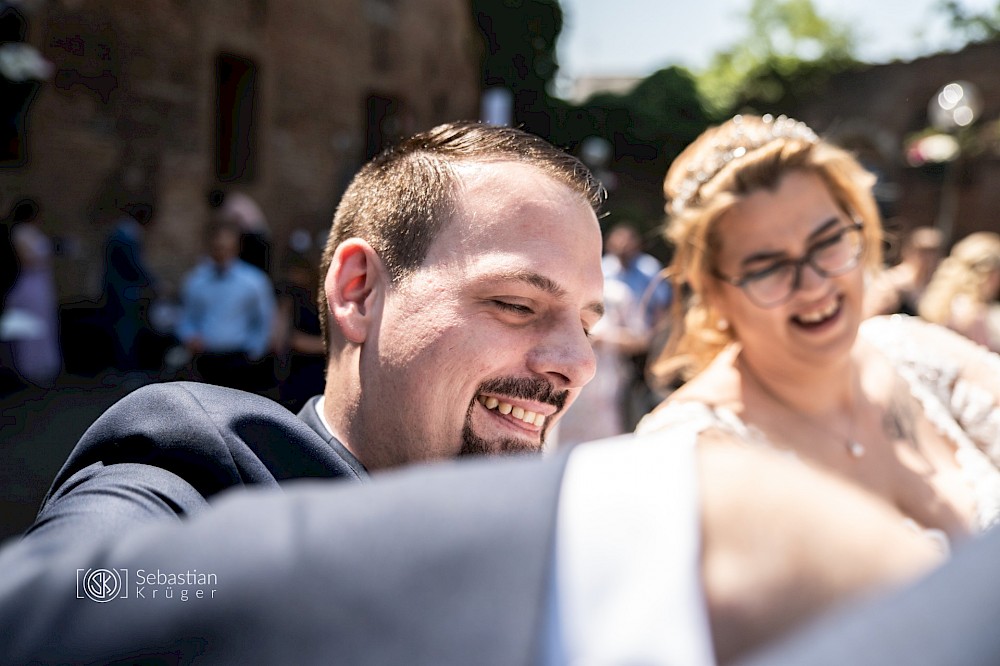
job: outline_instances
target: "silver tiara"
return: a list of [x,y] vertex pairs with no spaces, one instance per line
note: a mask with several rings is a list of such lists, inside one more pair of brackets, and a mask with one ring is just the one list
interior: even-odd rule
[[677,193],[670,202],[670,213],[677,215],[690,204],[702,186],[716,175],[729,163],[779,138],[795,139],[815,144],[819,139],[815,132],[803,123],[782,115],[776,118],[768,114],[762,117],[763,125],[745,126],[741,115],[737,115],[732,119],[735,129],[726,139],[713,146],[706,158],[699,163],[690,164],[687,168],[687,175],[677,188]]

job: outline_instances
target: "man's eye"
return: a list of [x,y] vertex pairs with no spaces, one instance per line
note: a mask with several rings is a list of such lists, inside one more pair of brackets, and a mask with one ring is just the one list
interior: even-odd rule
[[528,315],[533,314],[533,310],[526,306],[499,300],[492,300],[493,304],[500,309],[509,312],[522,315]]

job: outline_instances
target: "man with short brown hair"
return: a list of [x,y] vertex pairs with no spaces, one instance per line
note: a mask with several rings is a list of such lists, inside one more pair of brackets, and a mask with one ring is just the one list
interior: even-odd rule
[[300,416],[328,439],[338,439],[368,470],[467,454],[540,450],[546,434],[593,374],[595,363],[587,332],[602,315],[601,235],[596,216],[604,191],[579,161],[538,138],[516,129],[472,123],[451,123],[410,138],[363,167],[343,196],[320,267],[324,281],[319,305],[328,354],[326,394],[306,404]]
[[[235,485],[273,484],[302,476],[362,480],[372,471],[459,455],[539,451],[549,430],[594,373],[595,362],[587,332],[602,315],[601,235],[596,215],[604,191],[579,161],[531,134],[515,129],[460,121],[413,136],[369,163],[353,180],[339,205],[323,261],[320,316],[327,336],[326,391],[305,404],[297,419],[274,402],[251,393],[186,382],[150,385],[137,390],[109,409],[86,433],[55,480],[32,531],[45,531],[68,516],[63,534],[119,533],[152,516],[200,513],[212,496]],[[81,497],[92,508],[81,512]]]

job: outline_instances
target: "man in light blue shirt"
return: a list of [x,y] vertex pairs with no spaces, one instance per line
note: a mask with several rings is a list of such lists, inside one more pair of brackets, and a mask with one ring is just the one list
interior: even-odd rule
[[[619,282],[627,287],[635,304],[632,314],[625,316],[635,328],[645,328],[647,340],[657,339],[663,332],[669,318],[669,309],[672,299],[670,283],[661,276],[662,264],[654,257],[642,251],[642,239],[637,229],[626,223],[619,223],[610,230],[605,241],[605,253],[602,259],[602,270],[607,283]],[[620,399],[621,418],[626,431],[633,429],[641,418],[658,404],[661,398],[650,389],[645,380],[645,369],[647,362],[647,348],[623,356],[622,367],[626,369]]]
[[194,357],[195,372],[206,382],[254,391],[262,390],[268,378],[261,362],[268,350],[275,311],[274,291],[270,280],[263,271],[239,259],[240,230],[229,224],[214,224],[209,233],[209,256],[193,269],[186,278],[183,290],[183,304],[177,335]]
[[634,296],[636,302],[642,306],[646,325],[653,328],[666,313],[672,299],[670,284],[659,276],[663,266],[656,258],[641,251],[642,240],[637,229],[627,224],[618,224],[609,232],[605,245],[606,253],[602,259],[602,268],[606,279],[621,281],[627,286]]

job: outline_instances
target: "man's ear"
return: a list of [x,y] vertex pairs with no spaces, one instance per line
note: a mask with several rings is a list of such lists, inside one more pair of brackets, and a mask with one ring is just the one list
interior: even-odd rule
[[331,315],[332,324],[340,329],[346,339],[359,344],[365,341],[374,322],[374,314],[381,299],[388,277],[384,265],[372,247],[364,239],[350,238],[341,243],[336,249],[324,282],[325,295]]

